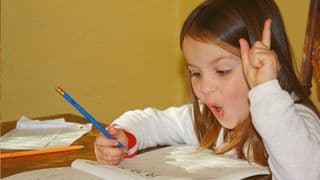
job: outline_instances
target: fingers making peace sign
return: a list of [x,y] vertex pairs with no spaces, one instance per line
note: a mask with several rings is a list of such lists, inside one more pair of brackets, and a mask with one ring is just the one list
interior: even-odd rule
[[276,54],[270,49],[271,45],[271,27],[272,21],[271,19],[267,19],[264,24],[264,28],[262,34],[262,40],[254,43],[251,48],[249,44],[246,40],[242,38],[239,40],[241,52],[242,63],[244,74],[248,83],[251,88],[263,83],[277,78],[278,66],[278,58]]

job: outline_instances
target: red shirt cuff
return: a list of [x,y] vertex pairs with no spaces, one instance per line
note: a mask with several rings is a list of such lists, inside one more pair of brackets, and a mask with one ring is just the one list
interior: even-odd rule
[[130,158],[134,156],[138,153],[138,149],[136,143],[137,145],[137,141],[134,135],[126,131],[124,131],[125,134],[128,140],[128,149],[129,151],[127,156],[124,157],[129,158]]
[[127,136],[128,142],[128,149],[130,149],[135,146],[137,141],[136,140],[135,136],[132,134],[126,131],[124,131],[125,135]]

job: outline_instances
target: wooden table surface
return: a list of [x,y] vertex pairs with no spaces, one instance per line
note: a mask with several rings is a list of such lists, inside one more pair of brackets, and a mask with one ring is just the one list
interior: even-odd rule
[[[94,143],[96,135],[100,133],[94,126],[91,131],[83,136],[72,144],[80,145],[84,145],[85,147],[79,150],[70,151],[66,152],[52,153],[39,156],[36,155],[32,156],[21,157],[5,159],[1,160],[1,167],[0,178],[8,176],[25,171],[45,168],[64,167],[70,167],[72,162],[76,159],[84,159],[95,160],[94,147]],[[65,118],[66,121],[82,123],[89,123],[86,119],[77,115],[69,114],[60,114],[58,115],[54,115],[45,117],[35,118],[32,119],[39,119],[44,120],[46,119]],[[7,122],[0,122],[1,130],[1,136],[6,133],[15,128],[16,124],[16,121],[11,121]]]
[[[33,170],[38,169],[46,168],[63,167],[70,167],[72,162],[77,159],[87,159],[95,161],[94,146],[95,137],[100,133],[94,126],[91,131],[83,136],[74,143],[72,144],[82,145],[86,146],[82,149],[73,151],[56,153],[47,154],[39,156],[29,156],[16,158],[12,158],[1,160],[1,167],[0,178],[6,177],[20,172]],[[43,119],[41,120],[59,118],[63,117],[66,121],[82,123],[89,123],[85,118],[75,115],[71,114],[61,114],[59,115],[54,115],[45,117],[35,118],[32,119]],[[16,121],[12,122],[0,122],[1,130],[1,135],[6,133],[15,128],[16,124]],[[264,175],[258,175],[245,178],[245,180],[270,180],[272,176]],[[149,151],[159,147],[154,148],[150,148],[140,151],[140,153]]]

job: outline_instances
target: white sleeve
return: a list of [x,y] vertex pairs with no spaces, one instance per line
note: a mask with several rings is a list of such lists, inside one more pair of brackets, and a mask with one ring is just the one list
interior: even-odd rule
[[171,107],[167,109],[162,111],[157,109],[152,108],[148,108],[141,110],[137,110],[129,111],[125,113],[113,122],[113,123],[131,133],[135,136],[138,144],[138,149],[143,149],[149,147],[153,147],[159,145],[164,145],[185,144],[194,145],[199,144],[193,127],[192,112],[192,105],[185,105],[180,107]]
[[306,179],[311,180],[316,179],[320,179],[320,121],[318,116],[308,108],[302,105],[294,104],[294,101],[286,91],[282,90],[277,80],[272,80],[254,88],[249,92],[250,108],[254,126],[262,138],[269,157],[268,161],[274,179],[285,179],[296,180]]

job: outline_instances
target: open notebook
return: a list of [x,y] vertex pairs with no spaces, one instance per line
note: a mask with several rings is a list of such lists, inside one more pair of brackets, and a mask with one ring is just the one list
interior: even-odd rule
[[[75,160],[72,164],[71,167],[58,170],[55,168],[55,174],[66,179],[75,179],[79,180],[88,178],[88,174],[92,177],[88,179],[124,180],[138,180],[153,179],[157,180],[178,179],[210,179],[237,180],[256,175],[265,174],[269,174],[269,169],[255,164],[249,164],[247,161],[229,158],[221,155],[214,155],[210,150],[200,151],[201,152],[196,151],[196,147],[190,146],[170,146],[168,147],[162,148],[144,153],[142,153],[130,159],[126,159],[117,166],[107,165],[102,165],[96,162],[82,159]],[[47,174],[45,178],[43,175],[39,176],[39,169],[38,171],[38,175],[33,174],[31,177],[38,179],[49,179]],[[6,180],[20,179],[19,174],[7,178]],[[82,173],[86,174],[85,178],[78,177]],[[25,176],[23,178],[31,179],[29,177]]]
[[255,164],[250,164],[246,161],[242,160],[229,158],[221,155],[214,155],[210,150],[200,151],[201,152],[196,151],[196,147],[190,146],[172,146],[163,148],[140,154],[131,159],[127,159],[117,166],[105,165],[101,165],[93,161],[81,160],[77,160],[72,163],[72,167],[97,176],[101,178],[119,179],[123,180],[128,179],[221,179],[225,180],[230,179],[234,179],[238,180],[250,176],[262,174],[269,174],[269,169]]

